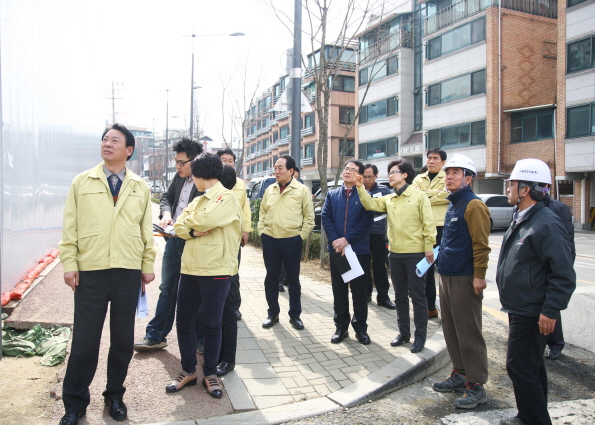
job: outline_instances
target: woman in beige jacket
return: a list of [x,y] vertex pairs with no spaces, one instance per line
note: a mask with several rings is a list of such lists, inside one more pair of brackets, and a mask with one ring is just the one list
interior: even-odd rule
[[230,276],[236,275],[238,266],[237,251],[241,237],[241,210],[236,197],[232,192],[224,187],[220,181],[223,171],[223,165],[218,157],[211,153],[205,153],[193,160],[192,167],[193,180],[198,190],[205,193],[193,200],[178,218],[174,226],[177,235],[186,240],[182,257],[181,274],[178,292],[176,327],[181,358],[182,370],[176,379],[166,387],[166,392],[177,392],[187,385],[195,385],[197,381],[196,337],[194,327],[198,307],[202,302],[204,337],[204,347],[203,384],[212,397],[219,399],[222,395],[222,389],[216,375],[217,363],[222,336],[221,327],[223,307],[230,287]]

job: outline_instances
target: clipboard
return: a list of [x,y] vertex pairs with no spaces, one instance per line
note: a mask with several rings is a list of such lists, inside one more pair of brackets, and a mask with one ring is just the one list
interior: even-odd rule
[[162,236],[167,237],[178,237],[175,233],[173,225],[168,225],[165,229],[156,224],[153,224],[153,230],[161,234]]

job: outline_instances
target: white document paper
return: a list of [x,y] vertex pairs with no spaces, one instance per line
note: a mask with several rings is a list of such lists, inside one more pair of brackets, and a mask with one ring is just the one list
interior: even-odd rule
[[356,254],[354,252],[350,244],[348,244],[345,248],[344,252],[347,259],[352,269],[342,275],[344,282],[348,282],[364,274],[364,272],[360,264]]
[[380,215],[374,218],[374,221],[379,221],[387,217],[387,214],[383,214],[381,215]]
[[137,318],[144,318],[148,316],[148,300],[146,292],[147,291],[143,292],[142,281],[139,289],[139,293],[137,305]]
[[[418,277],[422,277],[427,271],[433,263],[429,263],[427,259],[424,257],[416,266],[416,273]],[[434,263],[438,257],[440,246],[438,246],[433,250],[434,254]]]

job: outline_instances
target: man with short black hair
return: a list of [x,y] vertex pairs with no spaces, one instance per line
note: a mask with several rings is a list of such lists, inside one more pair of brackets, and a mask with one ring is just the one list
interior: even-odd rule
[[76,176],[71,185],[64,209],[64,220],[62,236],[59,247],[65,282],[74,291],[74,321],[72,345],[63,385],[63,401],[66,412],[59,425],[76,425],[85,414],[90,401],[89,387],[96,372],[102,332],[108,306],[110,313],[110,343],[107,370],[107,382],[103,396],[111,417],[119,421],[127,418],[127,408],[123,401],[125,390],[124,383],[133,353],[135,312],[140,291],[154,279],[153,265],[155,260],[150,191],[145,181],[126,167],[126,162],[133,153],[135,146],[134,135],[121,124],[115,124],[103,133],[101,147],[102,163]]
[[268,316],[262,324],[263,328],[269,328],[279,321],[280,306],[278,301],[279,293],[279,277],[282,266],[285,270],[288,282],[290,323],[295,329],[302,330],[304,326],[300,316],[302,311],[301,304],[301,287],[299,279],[300,264],[302,251],[302,242],[314,228],[314,216],[313,205],[309,189],[304,185],[296,181],[293,176],[296,167],[295,160],[287,155],[283,155],[276,162],[274,168],[276,183],[267,188],[261,202],[259,215],[258,230],[262,240],[264,261],[267,272],[265,280],[265,290],[268,306]]
[[[167,346],[166,336],[171,332],[174,322],[177,300],[178,284],[180,276],[181,262],[185,241],[177,236],[167,237],[162,262],[162,272],[159,297],[155,311],[155,315],[147,325],[145,338],[134,346],[134,351],[145,352],[160,349]],[[194,140],[183,138],[173,145],[172,149],[175,154],[175,161],[176,173],[167,191],[162,195],[160,203],[160,216],[159,226],[165,228],[174,224],[176,219],[195,197],[202,195],[193,183],[191,166],[193,161],[203,150],[203,146]],[[204,338],[199,316],[196,326],[197,340],[200,353]]]
[[[373,279],[369,267],[367,273],[367,302],[371,301],[373,287],[375,286],[377,290],[377,304],[388,309],[395,310],[395,305],[390,299],[388,294],[389,286],[388,275],[386,266],[388,254],[386,239],[387,227],[387,214],[374,212],[374,220],[370,231],[370,244],[371,260],[373,272]],[[378,169],[376,165],[372,164],[367,164],[364,166],[363,181],[365,189],[371,194],[373,198],[379,198],[392,193],[391,189],[384,185],[378,185],[376,181],[378,177]]]
[[[427,151],[427,160],[426,164],[427,170],[416,176],[412,185],[426,194],[430,200],[431,205],[434,216],[437,231],[436,242],[436,246],[441,244],[445,215],[450,202],[447,198],[449,193],[445,188],[445,173],[442,169],[447,159],[447,155],[445,151],[439,148],[432,148]],[[438,311],[436,307],[436,295],[435,266],[432,264],[426,273],[426,295],[428,307],[428,317],[433,318],[438,317]]]

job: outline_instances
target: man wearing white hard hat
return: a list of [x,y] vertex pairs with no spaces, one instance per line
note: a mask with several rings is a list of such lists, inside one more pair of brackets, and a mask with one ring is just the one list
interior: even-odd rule
[[486,285],[485,277],[490,253],[489,241],[490,223],[489,211],[485,204],[475,195],[470,186],[472,180],[477,174],[475,165],[469,157],[461,154],[455,154],[445,163],[445,187],[451,193],[447,198],[450,202],[445,217],[441,246],[437,262],[440,276],[440,302],[445,340],[453,366],[452,375],[445,380],[433,383],[433,389],[440,392],[461,392],[463,396],[455,399],[454,406],[458,408],[471,409],[488,401],[484,386],[488,378],[487,348],[482,333],[482,292]]
[[507,191],[509,203],[518,206],[512,222],[503,239],[497,269],[496,279],[503,311],[509,314],[509,332],[507,356],[507,371],[512,381],[519,415],[513,418],[500,420],[500,425],[517,424],[535,424],[546,425],[552,423],[547,408],[547,377],[543,355],[549,334],[553,332],[556,320],[561,310],[565,309],[576,286],[576,276],[573,265],[570,243],[562,221],[541,202],[551,183],[550,169],[544,162],[536,159],[525,159],[517,162],[511,174]]

